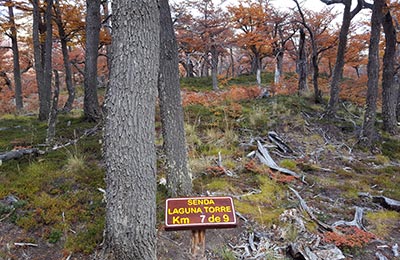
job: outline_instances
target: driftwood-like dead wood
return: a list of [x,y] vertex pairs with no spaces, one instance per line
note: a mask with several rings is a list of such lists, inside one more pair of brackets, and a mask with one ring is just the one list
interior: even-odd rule
[[16,246],[27,246],[38,247],[38,244],[30,243],[17,243],[17,242],[13,244]]
[[284,153],[293,153],[293,150],[280,138],[276,132],[272,131],[268,132],[268,138],[271,142],[275,144],[280,151]]
[[368,193],[360,192],[359,191],[358,196],[363,197],[367,197],[371,199],[374,203],[378,203],[379,204],[383,207],[387,209],[396,211],[400,212],[400,201],[395,200],[384,196],[373,196]]
[[352,221],[346,221],[342,220],[338,221],[331,225],[334,227],[341,226],[354,226],[365,231],[366,230],[362,223],[363,213],[363,208],[359,207],[356,207],[354,218]]
[[392,246],[392,251],[395,257],[399,257],[399,253],[398,248],[399,247],[397,243]]
[[379,260],[388,260],[388,258],[380,252],[376,252],[375,255]]
[[4,153],[0,154],[0,161],[2,161],[2,162],[14,159],[18,159],[25,155],[35,154],[33,155],[43,154],[44,152],[36,148],[25,148],[27,149],[22,149],[9,151]]
[[318,256],[312,252],[310,248],[308,246],[304,246],[304,244],[295,243],[291,243],[289,247],[289,252],[294,259],[316,260],[319,260]]
[[227,176],[232,177],[236,175],[231,171],[225,168],[222,163],[222,159],[221,152],[219,152],[218,155],[218,159],[217,163],[218,167],[220,167]]
[[295,172],[292,171],[282,167],[278,166],[275,162],[270,155],[268,151],[260,142],[261,141],[257,141],[257,145],[258,149],[256,153],[257,159],[258,157],[260,161],[265,164],[270,168],[279,172],[293,176],[297,178],[300,178],[301,176]]
[[324,223],[316,218],[311,209],[310,209],[305,201],[296,190],[291,187],[288,188],[296,195],[296,197],[299,199],[301,208],[305,211],[306,211],[309,216],[314,222],[318,224],[318,226],[322,228],[324,232],[325,231],[330,231],[337,232],[336,228]]
[[388,209],[400,212],[400,201],[395,200],[390,198],[388,198],[384,196],[372,196],[373,202],[378,203],[383,207],[387,209]]

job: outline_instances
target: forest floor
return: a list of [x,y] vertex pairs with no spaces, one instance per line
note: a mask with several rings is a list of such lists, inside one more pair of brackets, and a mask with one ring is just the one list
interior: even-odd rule
[[[363,112],[362,108],[349,102],[342,102],[337,117],[331,121],[323,117],[324,104],[313,104],[312,99],[281,95],[257,99],[257,87],[228,87],[216,94],[194,86],[184,91],[185,123],[190,168],[193,175],[194,196],[233,196],[239,227],[230,229],[206,230],[206,259],[377,259],[384,256],[388,259],[400,259],[396,254],[396,248],[400,243],[400,213],[381,204],[377,198],[385,197],[400,201],[400,137],[381,134],[380,141],[372,151],[358,146],[357,139],[361,127]],[[59,115],[56,138],[58,144],[64,144],[71,140],[80,140],[75,144],[42,154],[26,155],[19,159],[2,162],[0,166],[0,259],[92,259],[102,241],[104,222],[104,203],[101,189],[104,189],[104,164],[102,160],[100,127],[82,120],[80,110],[75,110],[71,115]],[[2,115],[0,119],[0,154],[7,151],[33,147],[44,150],[46,124],[37,121],[35,116]],[[165,187],[159,183],[157,197],[158,259],[189,259],[190,231],[164,231]],[[258,149],[257,142],[265,146],[274,161],[280,166],[300,174],[299,179],[272,170],[251,154]],[[324,229],[341,220],[352,221],[357,208],[363,210],[360,228],[340,226],[333,231]],[[273,130],[291,150],[282,152],[269,137]],[[160,154],[162,141],[158,116],[156,125],[157,137],[156,144]],[[158,161],[158,180],[165,178],[163,160]],[[311,214],[305,210],[300,201],[305,202]],[[229,177],[224,170],[229,170]]]

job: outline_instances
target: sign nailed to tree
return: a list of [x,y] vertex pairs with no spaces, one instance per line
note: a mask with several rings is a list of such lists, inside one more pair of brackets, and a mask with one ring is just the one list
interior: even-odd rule
[[165,218],[166,230],[200,229],[215,228],[231,228],[237,226],[235,211],[232,198],[228,197],[194,197],[192,198],[172,198],[166,200],[166,207]]

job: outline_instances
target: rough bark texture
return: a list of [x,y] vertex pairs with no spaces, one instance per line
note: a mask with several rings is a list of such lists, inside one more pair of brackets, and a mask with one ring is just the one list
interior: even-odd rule
[[44,54],[44,85],[43,90],[45,105],[43,113],[43,119],[48,119],[49,117],[51,105],[51,96],[52,90],[51,92],[52,82],[52,46],[53,40],[52,29],[52,16],[53,0],[47,0],[46,3],[45,20],[46,30],[46,34]]
[[8,5],[9,16],[10,28],[11,34],[9,35],[11,39],[12,44],[13,60],[13,72],[14,76],[15,92],[16,107],[17,111],[18,111],[22,110],[23,106],[22,89],[21,77],[21,73],[19,61],[19,54],[17,37],[17,33],[14,14],[13,6],[10,1],[8,1],[9,7]]
[[55,12],[55,22],[56,22],[60,39],[63,58],[64,67],[65,71],[65,80],[66,86],[68,93],[68,98],[63,108],[65,112],[69,112],[72,108],[73,103],[75,98],[75,88],[72,82],[72,77],[71,64],[69,60],[69,53],[67,43],[68,43],[68,39],[65,32],[64,27],[62,20],[61,12],[59,6],[59,0],[55,0],[54,10]]
[[379,70],[379,43],[380,39],[382,11],[384,4],[385,0],[375,0],[374,2],[372,14],[371,19],[371,30],[369,50],[367,70],[368,70],[368,81],[367,85],[368,87],[367,94],[366,107],[361,138],[361,143],[366,146],[370,146],[376,141],[377,135],[375,127],[376,115],[376,105],[378,94]]
[[167,173],[167,186],[170,196],[173,197],[188,195],[191,193],[192,186],[192,182],[190,174],[188,170],[187,161],[187,155],[185,138],[183,109],[182,106],[179,80],[178,59],[178,48],[173,27],[168,0],[158,0],[160,12],[160,70],[158,80],[158,94],[159,98],[163,137],[164,141],[163,146],[166,161]]
[[113,15],[112,20],[113,27],[112,34],[112,56],[110,82],[106,100],[106,118],[104,143],[107,177],[106,175],[107,193],[106,228],[105,252],[103,259],[113,260],[138,259],[156,259],[156,154],[154,141],[155,123],[155,105],[159,64],[159,14],[156,0],[121,0],[112,2]]
[[87,0],[86,33],[86,47],[84,88],[85,89],[84,98],[84,115],[87,121],[98,121],[101,117],[101,113],[98,100],[97,89],[98,84],[97,75],[97,66],[99,38],[101,23],[100,8],[101,4],[101,0]]
[[382,24],[384,29],[385,35],[385,40],[386,44],[385,51],[383,59],[383,65],[382,88],[383,89],[382,96],[383,100],[382,104],[382,108],[383,124],[384,130],[392,134],[396,134],[397,130],[396,107],[398,91],[397,86],[394,82],[394,78],[395,68],[394,68],[396,53],[396,31],[394,27],[392,17],[390,13],[391,12],[387,12],[383,19]]
[[305,50],[305,36],[306,36],[304,31],[301,27],[300,31],[299,50],[297,66],[297,71],[299,76],[298,87],[299,94],[301,95],[305,94],[308,90],[307,81],[307,56]]

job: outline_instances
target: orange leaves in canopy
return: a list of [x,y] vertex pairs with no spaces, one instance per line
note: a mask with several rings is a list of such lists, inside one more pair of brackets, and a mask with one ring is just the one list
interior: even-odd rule
[[246,0],[240,2],[238,6],[229,6],[228,9],[231,14],[232,18],[231,19],[234,25],[234,28],[241,30],[236,36],[237,45],[243,48],[247,49],[251,49],[254,53],[258,52],[264,55],[268,55],[272,52],[270,46],[275,39],[268,37],[268,22],[271,18],[267,12],[269,7],[261,3],[257,2],[253,2],[250,0]]

